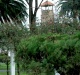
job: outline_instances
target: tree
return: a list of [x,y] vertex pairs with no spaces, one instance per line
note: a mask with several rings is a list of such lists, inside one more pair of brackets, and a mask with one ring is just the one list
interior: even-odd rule
[[[18,50],[16,54],[16,58],[18,62],[19,60],[22,66],[23,64],[23,69],[28,70],[29,73],[29,69],[31,73],[32,67],[35,68],[32,70],[35,71],[34,69],[37,69],[39,67],[40,72],[38,72],[39,74],[45,70],[46,74],[49,75],[54,75],[53,72],[54,74],[54,69],[58,70],[56,71],[60,73],[60,75],[80,75],[80,48],[79,50],[80,44],[80,31],[79,33],[77,32],[70,36],[71,35],[55,34],[56,35],[52,34],[47,34],[43,35],[42,33],[42,35],[32,36],[27,39],[22,40],[19,44],[17,48],[18,48]],[[37,62],[39,65],[40,66],[34,66]],[[43,69],[43,71],[40,70],[41,66]]]
[[14,22],[16,20],[20,22],[21,22],[22,19],[24,19],[24,16],[27,16],[26,7],[24,4],[23,0],[18,1],[16,0],[7,0],[9,1],[5,0],[0,0],[0,20],[2,23],[5,22],[9,21],[9,23],[11,18]]
[[[18,24],[14,25],[9,23],[7,24],[8,23],[4,24],[0,24],[0,47],[1,45],[0,49],[2,47],[6,47],[7,50],[13,50],[15,53],[17,51],[16,48],[21,39],[25,38],[27,35],[27,30],[25,26],[19,24],[18,26]],[[17,68],[18,74],[19,75],[20,75],[19,67]],[[16,63],[19,64],[19,63],[20,62]]]
[[59,3],[59,7],[61,7],[60,13],[63,15],[65,15],[69,17],[72,17],[75,22],[75,20],[79,21],[80,11],[80,0],[60,0]]
[[[40,4],[38,4],[38,0],[26,0],[27,3],[29,7],[29,24],[30,24],[30,30],[31,30],[31,33],[34,33],[35,32],[36,15],[39,8],[40,6],[43,1],[43,0],[41,0]],[[33,8],[33,1],[35,1],[35,7]],[[33,10],[34,9],[34,10]]]

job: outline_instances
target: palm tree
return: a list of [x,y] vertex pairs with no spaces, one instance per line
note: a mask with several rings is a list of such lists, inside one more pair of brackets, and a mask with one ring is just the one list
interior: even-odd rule
[[[16,21],[16,20],[21,23],[22,20],[24,20],[24,17],[27,16],[26,8],[25,4],[23,0],[0,0],[0,21],[3,23],[8,22],[6,21],[11,22],[11,20]],[[19,70],[16,71],[18,71],[18,75],[19,75]],[[19,68],[18,67],[18,69],[19,69]]]
[[2,22],[6,21],[10,21],[10,17],[12,20],[17,20],[20,21],[18,20],[25,18],[23,17],[27,15],[26,9],[26,5],[25,7],[23,0],[18,1],[16,0],[0,0],[0,21]]
[[79,18],[80,12],[79,14],[80,10],[80,0],[60,0],[58,6],[61,7],[60,14],[66,15],[68,17],[72,17],[73,19],[77,19],[78,16]]

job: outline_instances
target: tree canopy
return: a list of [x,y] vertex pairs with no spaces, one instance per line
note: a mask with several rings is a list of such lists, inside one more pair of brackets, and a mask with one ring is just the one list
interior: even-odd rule
[[[80,56],[79,57],[80,53],[79,47],[80,43],[80,32],[79,34],[78,32],[74,34],[70,36],[71,35],[64,35],[54,34],[56,35],[52,34],[45,34],[47,35],[43,34],[43,35],[32,36],[28,39],[25,39],[20,42],[18,46],[18,50],[16,54],[17,63],[19,61],[25,69],[29,71],[29,68],[31,73],[31,69],[33,71],[35,71],[36,68],[39,68],[40,72],[42,70],[40,69],[42,66],[43,70],[42,72],[48,73],[46,74],[49,75],[53,75],[54,71],[55,68],[61,75],[77,75],[75,74],[79,75],[80,73],[80,58],[79,60]],[[32,67],[33,65],[31,65],[32,63],[37,63],[40,65],[38,66],[34,66],[35,69],[32,69]],[[28,66],[30,65],[32,66]]]
[[59,7],[61,7],[60,13],[63,15],[67,15],[65,16],[76,18],[80,16],[80,0],[60,0],[59,3]]
[[7,0],[9,1],[5,0],[0,0],[0,21],[2,22],[6,21],[10,21],[10,18],[15,21],[15,20],[19,20],[19,21],[25,17],[23,16],[27,16],[26,7],[23,0],[18,1],[16,0]]

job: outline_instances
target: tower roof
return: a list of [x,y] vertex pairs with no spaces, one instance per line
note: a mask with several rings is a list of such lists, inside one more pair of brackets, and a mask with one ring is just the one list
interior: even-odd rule
[[49,1],[45,1],[45,2],[41,4],[41,7],[53,6],[54,4]]

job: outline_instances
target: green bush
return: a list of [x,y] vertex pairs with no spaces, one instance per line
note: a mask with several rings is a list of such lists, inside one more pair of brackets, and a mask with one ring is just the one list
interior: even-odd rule
[[[34,73],[35,68],[37,71],[37,68],[34,67],[38,67],[40,71],[39,71],[35,74],[37,75],[42,72],[45,72],[46,74],[47,75],[54,75],[54,69],[55,69],[62,75],[64,74],[65,75],[65,74],[70,75],[79,75],[80,73],[79,74],[80,70],[80,47],[79,49],[80,45],[79,47],[80,43],[79,45],[80,41],[80,33],[76,32],[78,33],[76,33],[72,35],[67,35],[63,34],[65,35],[55,34],[43,34],[29,37],[28,39],[25,39],[20,42],[17,48],[17,51],[16,56],[17,62],[20,61],[21,65],[24,66],[24,67],[27,71],[27,69],[31,70],[29,69],[33,70]],[[35,64],[39,64],[40,65],[35,65]],[[33,66],[33,69],[32,68]]]

